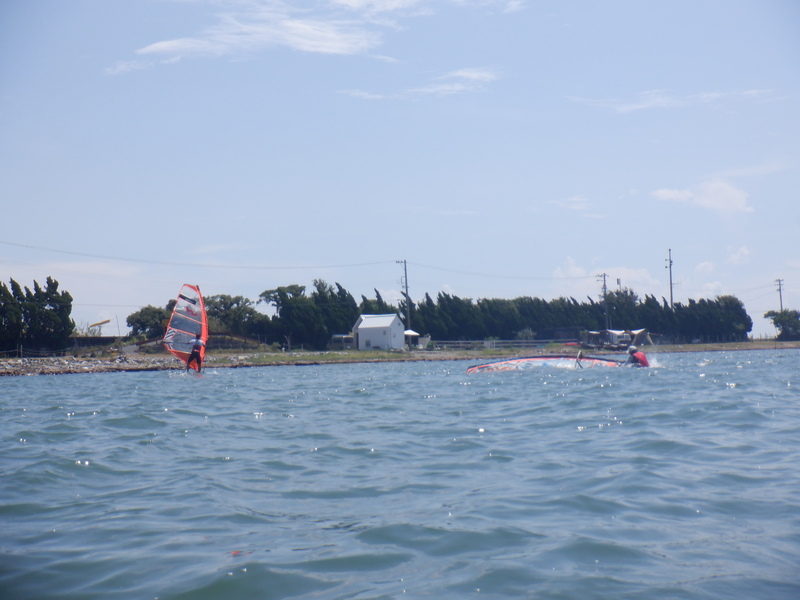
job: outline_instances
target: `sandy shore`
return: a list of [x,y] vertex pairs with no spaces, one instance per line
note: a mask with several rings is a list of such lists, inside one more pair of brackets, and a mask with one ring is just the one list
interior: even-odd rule
[[[478,363],[517,356],[528,356],[536,354],[561,354],[573,357],[577,352],[577,347],[549,347],[540,351],[492,352],[483,350],[469,351],[421,351],[397,353],[323,352],[249,353],[209,354],[204,368],[239,368],[244,367],[331,364],[366,362],[470,360]],[[16,358],[0,359],[0,376],[16,376],[139,371],[179,370],[185,368],[181,362],[166,354],[133,354],[111,358],[89,358],[72,356],[40,358]],[[754,341],[750,342],[719,344],[701,344],[645,347],[645,353],[731,351],[749,350],[770,351],[794,348],[800,348],[800,342]],[[603,354],[593,351],[584,354]]]

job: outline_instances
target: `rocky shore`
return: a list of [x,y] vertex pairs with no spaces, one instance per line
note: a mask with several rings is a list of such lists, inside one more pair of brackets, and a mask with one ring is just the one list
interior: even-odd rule
[[[177,359],[167,355],[128,355],[115,358],[91,358],[71,356],[57,357],[0,359],[0,376],[20,376],[143,371],[184,370],[186,366]],[[467,352],[407,353],[399,353],[379,357],[349,353],[311,352],[299,352],[277,355],[242,354],[232,355],[211,355],[206,358],[203,369],[222,368],[234,368],[268,366],[295,366],[368,362],[414,361],[433,360],[457,360],[471,358]],[[493,358],[481,354],[480,360]],[[472,358],[478,358],[473,354]]]
[[143,357],[110,359],[67,357],[17,358],[0,360],[0,376],[5,376],[90,373],[107,372],[163,370],[179,368],[180,364],[176,361],[167,357]]
[[[478,362],[488,362],[492,360],[532,354],[537,352],[517,353],[506,352],[488,353],[481,351],[420,351],[396,353],[323,352],[291,352],[275,354],[209,354],[203,368],[239,368],[244,367],[331,364],[369,362],[471,360]],[[145,354],[127,353],[113,358],[91,358],[72,356],[33,358],[10,358],[0,359],[0,376],[22,376],[113,372],[181,370],[186,367],[175,358],[165,354]],[[646,353],[758,350],[769,351],[800,348],[800,342],[753,341],[753,342],[646,347]],[[576,347],[562,347],[555,349],[544,349],[541,353],[573,356],[578,352]],[[603,354],[595,351],[591,354]]]

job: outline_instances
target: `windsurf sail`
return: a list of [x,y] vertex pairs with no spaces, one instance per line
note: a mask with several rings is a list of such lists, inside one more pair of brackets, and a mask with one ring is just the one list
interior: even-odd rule
[[[204,302],[198,286],[188,284],[184,284],[179,293],[168,324],[164,340],[166,349],[185,363],[187,363],[193,347],[195,338],[198,333],[205,344],[208,338],[208,330],[207,317]],[[206,349],[204,345],[200,350],[200,358],[204,361]],[[191,366],[199,372],[199,365],[194,361]]]
[[481,372],[522,370],[544,366],[563,368],[575,368],[614,367],[622,366],[624,362],[608,358],[580,356],[550,355],[533,356],[503,360],[485,364],[472,366],[467,369],[466,373],[471,374]]

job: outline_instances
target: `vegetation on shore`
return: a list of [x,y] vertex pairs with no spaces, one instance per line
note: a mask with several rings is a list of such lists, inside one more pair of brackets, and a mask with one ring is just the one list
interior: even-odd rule
[[[663,340],[745,341],[752,328],[752,319],[747,315],[742,302],[733,296],[720,296],[712,300],[704,299],[671,305],[652,296],[641,299],[630,289],[610,291],[602,300],[566,298],[547,300],[531,297],[508,299],[486,298],[475,301],[442,292],[434,300],[427,294],[419,304],[406,297],[396,306],[386,303],[376,289],[376,300],[363,297],[360,306],[341,284],[330,285],[323,280],[315,280],[313,290],[307,295],[305,286],[292,285],[264,291],[256,304],[247,298],[218,295],[205,298],[211,332],[250,336],[291,349],[298,346],[320,350],[325,348],[332,335],[349,332],[361,314],[401,314],[408,327],[435,340],[526,340],[559,338],[566,330],[575,338],[580,331],[606,329],[612,324],[619,328],[644,328],[661,336]],[[171,303],[164,308],[146,307],[128,317],[127,322],[135,336],[156,337],[161,334],[164,320],[170,315]],[[273,307],[275,313],[271,318],[256,310],[255,305],[263,302]]]
[[[752,321],[739,298],[727,295],[672,305],[649,294],[642,301],[630,288],[611,291],[598,301],[588,297],[585,301],[562,297],[549,301],[533,297],[506,299],[486,298],[475,301],[442,292],[434,300],[427,294],[419,304],[406,297],[396,306],[386,303],[376,289],[374,300],[363,297],[360,305],[341,284],[331,285],[322,280],[314,280],[314,289],[307,293],[305,286],[295,284],[264,291],[256,302],[241,296],[216,295],[205,298],[211,333],[255,338],[260,343],[290,350],[300,347],[323,350],[333,334],[348,333],[360,315],[398,313],[411,322],[405,325],[435,340],[535,340],[559,338],[566,335],[574,339],[582,332],[612,328],[643,328],[658,336],[659,343],[697,341],[745,342],[752,327]],[[57,281],[49,277],[44,288],[34,281],[33,290],[23,288],[12,279],[9,287],[0,282],[0,352],[24,350],[58,351],[70,347],[75,325],[71,318],[72,298],[68,292],[59,290]],[[126,317],[134,339],[161,338],[175,299],[162,308],[146,306]],[[800,311],[782,310],[766,313],[779,330],[778,340],[800,339]],[[271,316],[255,309],[258,303],[266,303],[275,310]]]

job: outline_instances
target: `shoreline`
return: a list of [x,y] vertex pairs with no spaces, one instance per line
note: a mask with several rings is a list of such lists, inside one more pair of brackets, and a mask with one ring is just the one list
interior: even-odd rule
[[[577,354],[579,348],[572,346],[550,347],[534,352],[471,350],[449,351],[375,352],[337,351],[310,351],[279,353],[209,353],[203,368],[248,368],[274,366],[302,366],[334,364],[385,362],[412,362],[470,360],[480,362],[543,354],[556,354],[569,357]],[[184,370],[185,366],[175,358],[164,354],[153,355],[132,353],[110,358],[90,358],[73,356],[33,358],[16,358],[0,359],[0,376],[64,375],[68,374],[175,370]],[[682,352],[705,352],[757,350],[761,351],[793,349],[800,348],[800,342],[753,341],[745,342],[651,346],[643,348],[647,354]],[[584,354],[607,355],[624,353],[618,352],[586,350]]]

